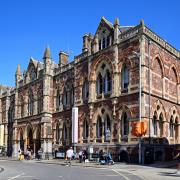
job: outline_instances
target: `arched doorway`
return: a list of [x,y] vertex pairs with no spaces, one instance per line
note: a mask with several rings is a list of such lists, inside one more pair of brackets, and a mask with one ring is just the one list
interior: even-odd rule
[[127,151],[123,150],[120,152],[120,162],[124,162],[128,163],[129,161],[129,156]]
[[19,142],[20,148],[23,152],[24,150],[24,144],[23,133],[21,129],[20,134],[20,140]]
[[27,128],[27,139],[26,146],[27,144],[27,149],[29,149],[33,150],[33,132],[31,127],[29,125]]
[[35,134],[36,132],[35,136],[36,134],[35,145],[35,149],[34,150],[37,155],[38,150],[41,148],[41,131],[40,127],[37,127],[36,130]]

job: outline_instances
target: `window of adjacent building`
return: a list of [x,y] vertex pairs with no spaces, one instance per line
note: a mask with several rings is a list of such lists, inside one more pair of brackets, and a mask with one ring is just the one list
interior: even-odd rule
[[88,137],[88,128],[89,128],[87,120],[85,119],[83,123],[83,139],[87,139]]
[[126,65],[124,65],[122,69],[122,74],[121,72],[122,80],[122,89],[127,89],[129,84],[129,71]]
[[84,81],[82,92],[83,94],[83,99],[84,101],[88,100],[89,94],[89,85],[87,79]]
[[102,136],[102,120],[100,116],[98,116],[96,127],[96,134],[97,138],[101,138]]
[[173,121],[173,117],[171,116],[170,122],[169,125],[170,137],[173,137],[174,127]]
[[121,117],[122,127],[121,131],[122,129],[122,135],[128,135],[129,133],[129,125],[127,116],[126,112],[124,112]]

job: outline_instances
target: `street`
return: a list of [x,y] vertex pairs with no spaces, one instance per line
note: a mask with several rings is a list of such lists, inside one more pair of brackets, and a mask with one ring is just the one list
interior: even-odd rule
[[180,177],[175,174],[175,169],[167,169],[147,167],[143,166],[129,165],[122,164],[122,165],[107,166],[107,168],[86,167],[80,166],[73,166],[69,167],[61,165],[53,164],[41,163],[37,163],[37,161],[14,161],[0,160],[0,180],[50,180],[48,179],[55,180],[61,180],[59,179],[65,180],[69,179],[76,180],[98,180],[100,179],[107,180],[111,179],[116,180],[146,180],[155,179],[162,180],[179,179]]

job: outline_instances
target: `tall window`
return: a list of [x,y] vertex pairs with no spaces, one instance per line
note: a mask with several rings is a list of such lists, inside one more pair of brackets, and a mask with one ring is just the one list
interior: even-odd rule
[[59,144],[60,138],[60,131],[59,124],[57,124],[56,127],[56,142],[58,142]]
[[67,128],[65,124],[64,123],[63,130],[63,139],[64,141],[67,140]]
[[176,116],[174,128],[175,133],[175,137],[177,141],[178,135],[178,118]]
[[33,98],[33,94],[31,93],[29,94],[28,103],[28,109],[29,115],[33,115],[33,107],[34,103]]
[[100,116],[98,116],[96,127],[96,134],[97,138],[101,138],[102,136],[102,121]]
[[154,130],[153,134],[156,135],[157,135],[157,117],[158,116],[154,115],[152,120],[153,128],[153,132]]
[[70,83],[69,85],[68,85],[64,88],[63,99],[63,104],[66,108],[67,105],[69,107],[74,104],[74,90],[72,86],[71,85]]
[[56,108],[58,111],[61,104],[61,96],[59,91],[58,91],[56,99]]
[[103,90],[103,79],[101,73],[99,73],[97,79],[97,92],[98,96],[100,94],[102,94]]
[[33,67],[31,67],[30,72],[30,81],[34,81],[36,79],[36,75],[35,68]]
[[111,127],[111,123],[110,120],[109,115],[107,115],[104,123],[105,127],[104,128],[104,133],[105,139],[106,141],[110,140]]
[[162,137],[163,133],[163,114],[161,112],[159,119],[159,127],[160,133],[160,137]]
[[107,93],[111,91],[112,87],[111,82],[112,84],[111,75],[108,69],[107,71],[106,71],[105,80],[105,86],[104,90],[105,88],[105,93]]
[[173,117],[171,116],[170,122],[169,125],[170,137],[173,137],[174,127],[173,121]]
[[88,126],[89,128],[87,120],[85,119],[83,123],[83,137],[84,139],[88,138],[88,133],[89,135],[88,130]]
[[82,92],[83,94],[83,99],[84,101],[88,99],[89,93],[89,85],[87,80],[84,81]]
[[126,112],[124,113],[123,113],[121,118],[122,126],[122,135],[128,135],[129,133],[129,125]]
[[122,69],[122,75],[121,73],[122,77],[122,89],[127,89],[129,84],[129,71],[127,67],[126,66],[125,64]]
[[21,117],[24,117],[24,101],[22,96],[21,99]]

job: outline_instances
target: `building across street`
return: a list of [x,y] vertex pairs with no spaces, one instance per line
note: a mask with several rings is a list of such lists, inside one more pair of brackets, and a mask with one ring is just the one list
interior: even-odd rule
[[90,33],[84,34],[83,39],[82,52],[71,61],[68,60],[69,56],[66,52],[60,51],[58,64],[52,59],[49,46],[45,50],[42,61],[30,57],[28,68],[22,74],[20,65],[18,65],[15,76],[15,87],[0,86],[0,146],[10,156],[17,157],[20,149],[25,152],[30,150],[35,156],[39,149],[42,148],[42,158],[49,159],[59,156],[63,157],[67,149],[72,146],[77,153],[81,150],[86,150],[90,159],[97,155],[101,151],[110,152],[114,161],[149,163],[156,161],[163,161],[172,160],[173,156],[180,148],[180,52],[146,26],[142,19],[137,26],[121,26],[117,17],[113,24],[103,17],[102,17],[94,35]]

